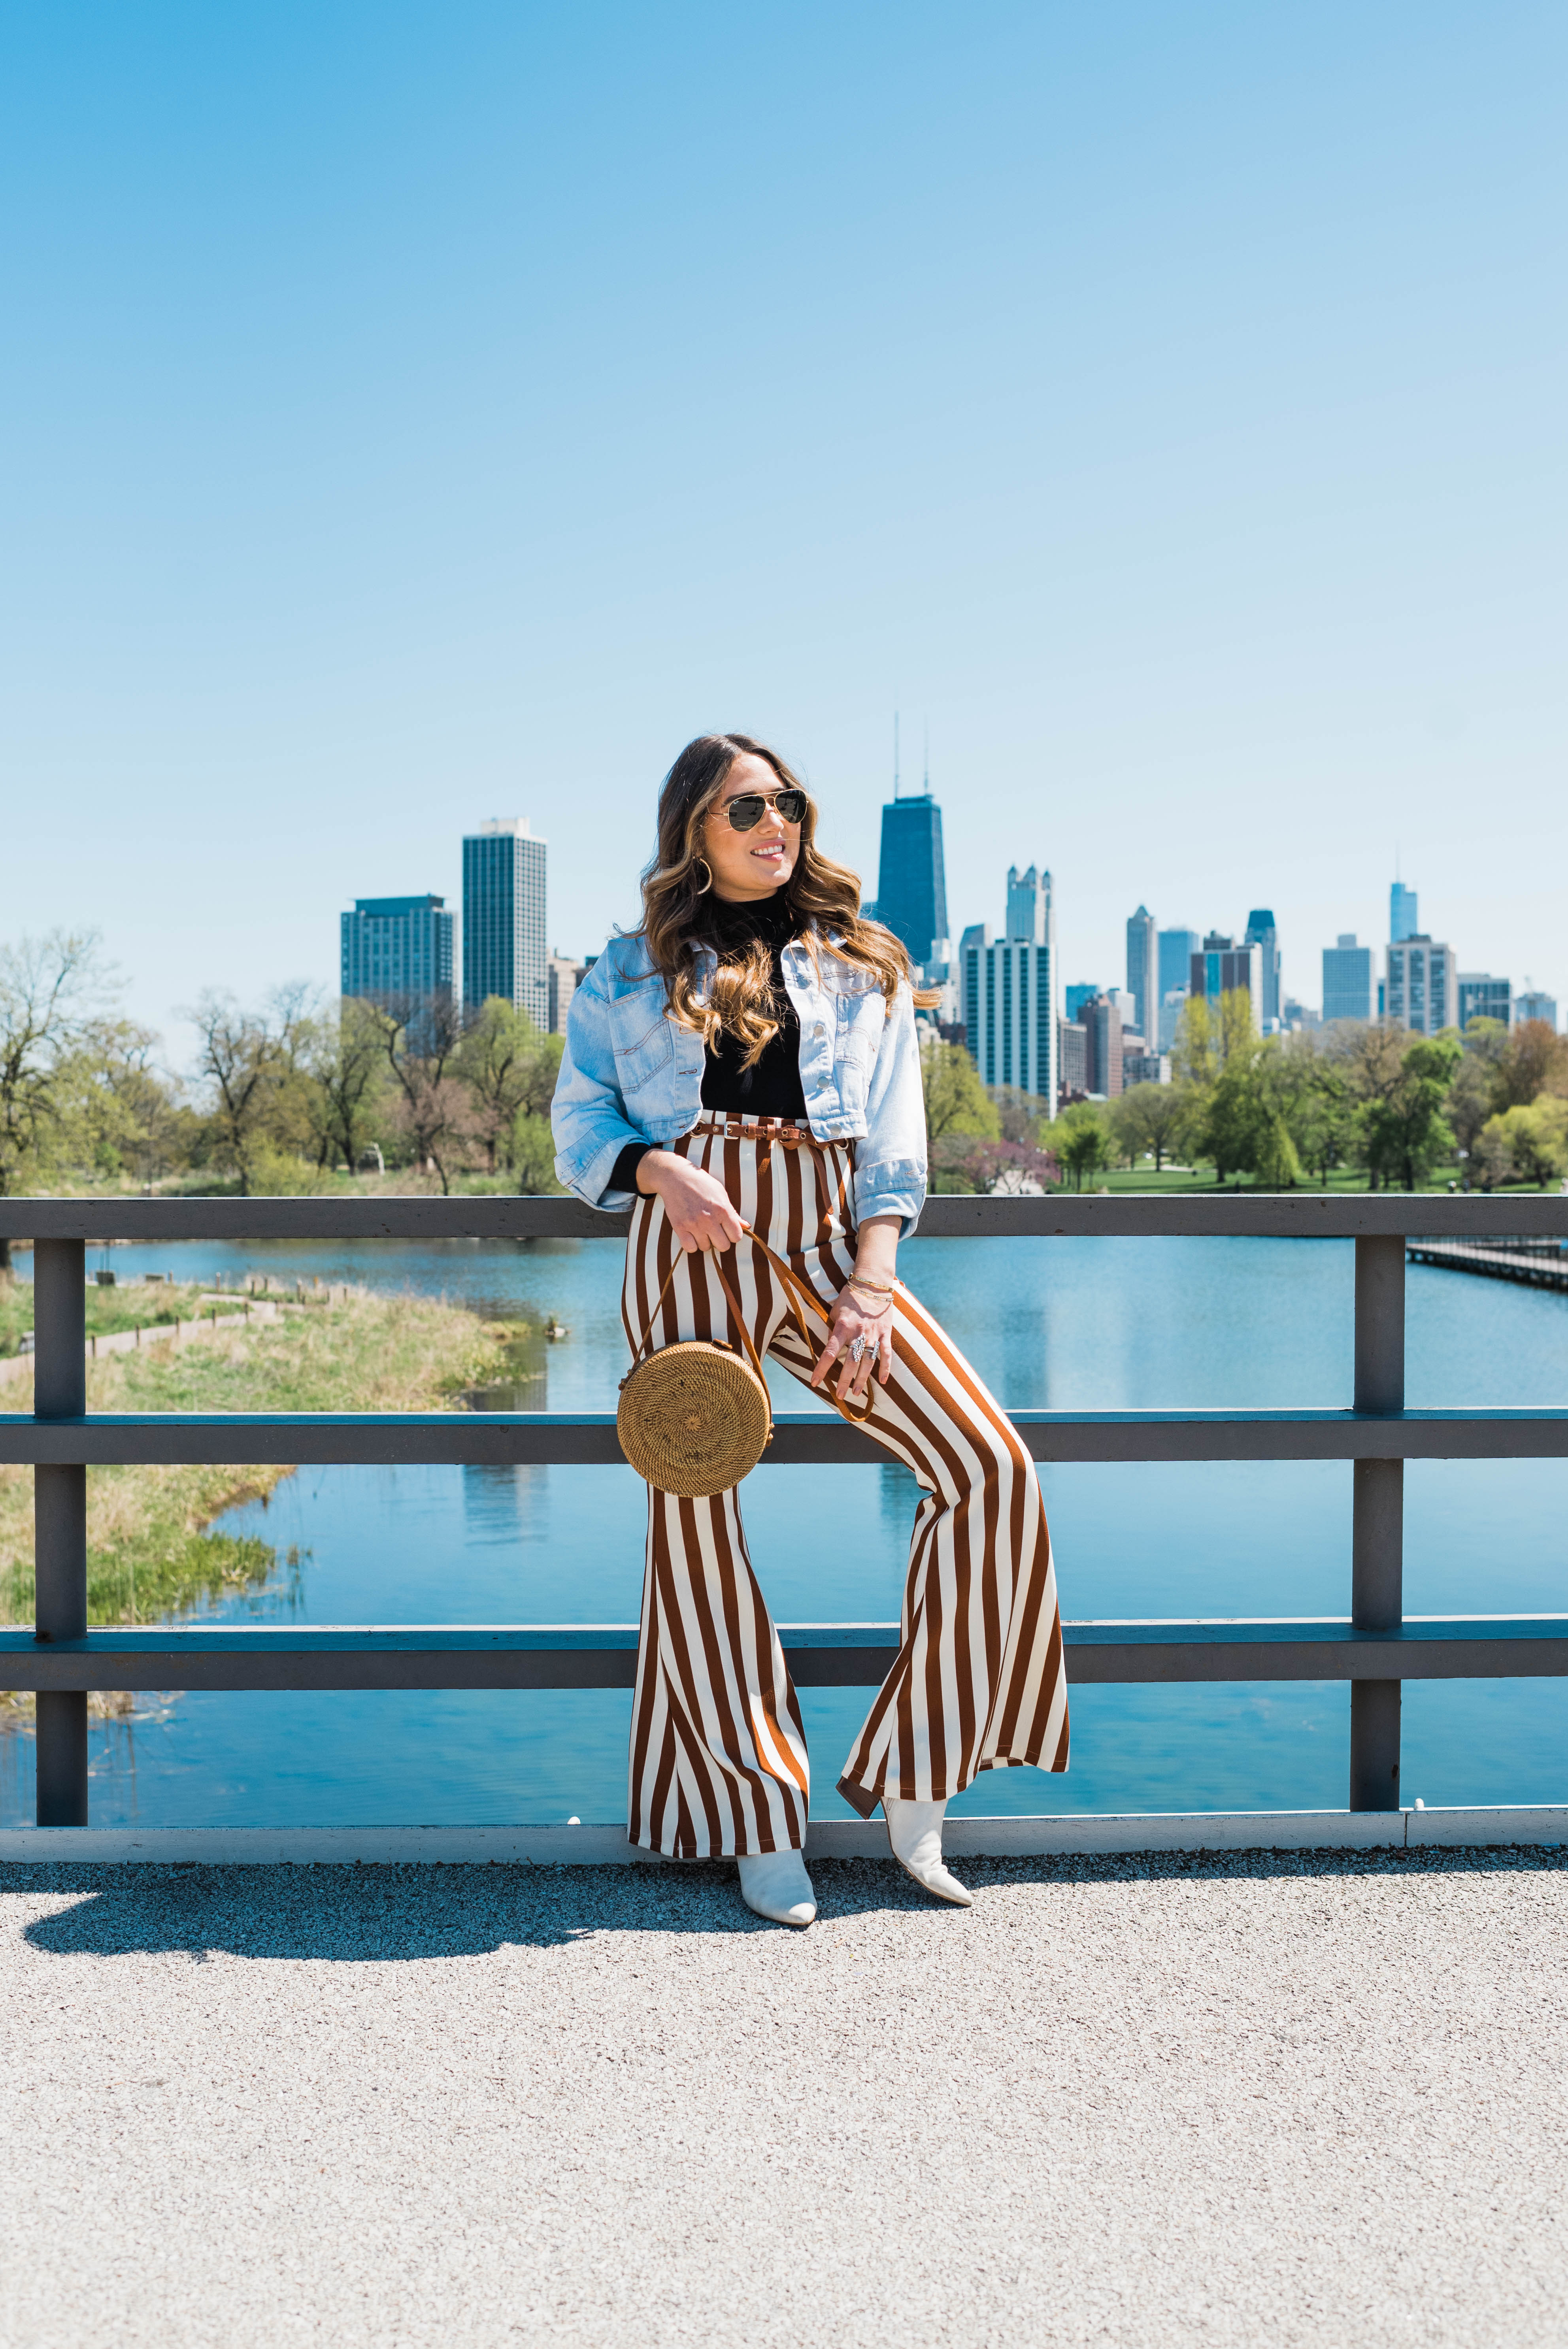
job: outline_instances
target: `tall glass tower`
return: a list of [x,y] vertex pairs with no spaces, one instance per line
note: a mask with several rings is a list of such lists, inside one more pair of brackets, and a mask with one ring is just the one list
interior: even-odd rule
[[546,914],[546,842],[533,835],[526,821],[492,819],[463,839],[463,1001],[465,1012],[476,1012],[490,997],[498,997],[527,1013],[542,1032],[549,1030],[549,985]]
[[1133,999],[1138,1027],[1150,1052],[1158,1050],[1159,978],[1159,934],[1156,921],[1142,903],[1128,921],[1126,957],[1127,991]]
[[901,939],[917,968],[932,961],[934,942],[948,938],[941,809],[929,792],[900,798],[883,805],[876,917]]
[[969,926],[960,943],[960,986],[967,1047],[985,1084],[1018,1088],[1041,1099],[1053,1119],[1057,1113],[1061,1085],[1057,931],[1051,873],[1032,865],[1021,874],[1015,866],[1007,874],[1006,936],[994,941],[987,925]]
[[453,976],[453,916],[440,895],[428,894],[402,897],[356,899],[353,912],[343,912],[340,923],[340,990],[343,998],[373,1000],[402,1013],[451,999]]
[[1390,889],[1390,944],[1403,943],[1419,933],[1419,926],[1417,892],[1396,880]]
[[1262,999],[1258,1009],[1264,1033],[1270,1032],[1269,1023],[1278,1023],[1281,1016],[1281,957],[1277,939],[1277,929],[1273,910],[1258,908],[1250,912],[1243,943],[1248,946],[1257,945],[1262,950]]

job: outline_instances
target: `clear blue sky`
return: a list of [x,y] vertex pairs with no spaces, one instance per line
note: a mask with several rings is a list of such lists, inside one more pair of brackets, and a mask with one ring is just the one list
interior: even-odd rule
[[896,701],[912,773],[927,717],[954,924],[1002,916],[1005,866],[1043,859],[1056,872],[1068,978],[1120,979],[1124,916],[1143,898],[1163,922],[1240,928],[1253,904],[1279,914],[1287,987],[1318,999],[1318,949],[1344,927],[1381,942],[1397,845],[1428,926],[1474,966],[1568,992],[1568,899],[1563,94],[1568,10],[1509,0],[987,5],[526,5],[526,0],[278,0],[264,8],[77,0],[7,12],[0,36],[0,185],[5,307],[0,928],[100,925],[139,1014],[161,1027],[203,985],[335,978],[336,914],[356,894],[459,889],[460,831],[491,813],[526,815],[550,838],[552,938],[584,952],[633,911],[657,777],[693,731],[734,725],[771,736],[809,774],[834,845],[873,881]]

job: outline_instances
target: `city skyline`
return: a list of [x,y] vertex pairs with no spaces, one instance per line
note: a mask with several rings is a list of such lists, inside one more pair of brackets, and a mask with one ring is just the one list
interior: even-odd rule
[[[883,802],[877,897],[862,909],[887,923],[912,951],[917,980],[945,982],[946,1001],[935,1016],[960,1021],[986,1081],[1020,1084],[1054,1101],[1071,1081],[1063,1074],[1056,1023],[1073,1024],[1086,998],[1106,996],[1150,1057],[1169,1053],[1179,1013],[1175,997],[1245,987],[1263,1031],[1385,1015],[1422,1033],[1480,1016],[1556,1019],[1556,1001],[1542,989],[1521,990],[1507,976],[1460,968],[1457,951],[1418,928],[1418,891],[1398,877],[1388,888],[1387,940],[1381,950],[1345,931],[1317,954],[1322,980],[1315,1005],[1304,987],[1284,985],[1278,928],[1272,909],[1252,908],[1243,935],[1161,926],[1142,900],[1125,924],[1125,984],[1065,979],[1051,873],[1009,869],[1002,942],[1036,941],[1048,949],[1026,963],[996,957],[989,924],[964,924],[957,949],[947,935],[943,810],[926,774],[921,792],[900,793],[895,763],[893,799]],[[579,964],[549,944],[545,844],[526,819],[491,819],[462,836],[461,1006],[469,1014],[491,993],[519,1004],[546,1030],[562,1029]],[[455,917],[438,893],[357,900],[340,918],[340,990],[392,999],[456,987]],[[503,884],[496,856],[511,857],[518,868]],[[1030,1048],[1030,1026],[1045,1045]]]
[[[1243,986],[1253,996],[1263,1031],[1386,1016],[1424,1033],[1476,1017],[1556,1019],[1556,1001],[1543,989],[1520,989],[1507,976],[1460,969],[1456,950],[1418,929],[1418,891],[1397,878],[1388,889],[1387,941],[1380,950],[1346,931],[1318,952],[1321,982],[1315,1005],[1304,988],[1284,985],[1278,930],[1272,909],[1252,908],[1243,936],[1163,926],[1142,901],[1125,923],[1125,985],[1064,979],[1051,874],[1009,867],[1003,940],[1049,942],[1036,971],[996,960],[989,924],[965,924],[957,949],[946,934],[943,809],[926,777],[920,793],[900,793],[894,767],[894,799],[883,802],[878,896],[861,910],[886,922],[913,951],[917,980],[946,981],[946,1002],[935,1016],[964,1024],[978,1067],[1008,1070],[986,1081],[1024,1083],[1029,1020],[1049,1038],[1025,1085],[1054,1099],[1071,1084],[1060,1068],[1060,1040],[1039,1014],[1047,1004],[1058,1023],[1074,1024],[1087,998],[1107,995],[1150,1057],[1169,1053],[1180,1011],[1174,997]],[[549,945],[545,844],[526,819],[491,819],[463,837],[462,1006],[468,1013],[494,992],[518,1004],[548,1030],[562,1030],[580,963]],[[454,915],[438,894],[358,900],[341,918],[340,991],[389,999],[423,992],[409,958],[418,957],[455,993]],[[497,875],[485,886],[480,862],[504,851],[528,862],[493,906]],[[998,982],[1019,1007],[1019,1040],[996,1009]],[[991,988],[979,993],[981,963],[983,949]]]

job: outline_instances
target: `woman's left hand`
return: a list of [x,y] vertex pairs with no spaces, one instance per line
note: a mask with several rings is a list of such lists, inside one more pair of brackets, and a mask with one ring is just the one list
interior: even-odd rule
[[[873,1371],[885,1386],[892,1367],[893,1300],[891,1297],[878,1299],[846,1287],[836,1303],[829,1339],[809,1384],[815,1389],[828,1384],[834,1361],[840,1361],[840,1375],[831,1391],[840,1401],[864,1402]],[[864,1340],[864,1350],[857,1361],[850,1351],[857,1340]]]

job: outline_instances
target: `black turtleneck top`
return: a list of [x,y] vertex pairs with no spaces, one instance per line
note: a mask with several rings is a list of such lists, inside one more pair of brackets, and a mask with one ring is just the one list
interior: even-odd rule
[[[781,952],[797,934],[799,925],[781,891],[768,899],[740,903],[723,900],[710,894],[704,901],[695,935],[727,965],[743,960],[756,941],[770,948],[773,1009],[779,1028],[752,1069],[743,1068],[744,1050],[738,1039],[723,1030],[707,1050],[700,1098],[703,1109],[753,1118],[770,1117],[805,1121],[807,1113],[799,1065],[799,1029],[798,1017],[783,982]],[[618,1156],[611,1179],[611,1188],[636,1191],[636,1167],[651,1144],[629,1144]]]

